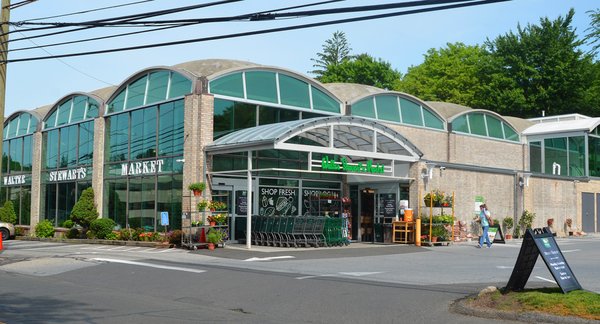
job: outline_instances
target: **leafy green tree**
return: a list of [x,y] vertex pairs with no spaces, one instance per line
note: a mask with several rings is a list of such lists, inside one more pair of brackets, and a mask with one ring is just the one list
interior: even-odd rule
[[70,219],[84,228],[84,234],[89,227],[91,222],[98,218],[99,215],[94,202],[94,192],[91,187],[84,190],[81,195],[79,199],[73,208],[70,217]]
[[309,72],[316,76],[315,78],[319,80],[322,76],[330,67],[335,66],[350,58],[350,53],[351,49],[347,40],[344,32],[340,31],[336,31],[331,38],[325,41],[325,43],[322,47],[323,52],[317,53],[317,58],[310,59],[314,62],[313,67],[317,69]]
[[349,83],[355,83],[374,86],[385,89],[395,89],[400,81],[401,77],[401,73],[392,68],[390,63],[386,62],[381,59],[376,59],[367,54],[361,54],[344,61],[339,64],[330,66],[323,74],[320,81],[326,83],[338,82]]
[[585,31],[589,31],[585,38],[585,40],[588,44],[592,46],[592,52],[597,53],[600,48],[600,8],[595,10],[591,10],[587,12],[590,16],[591,20],[590,27]]
[[542,18],[539,25],[528,24],[525,28],[518,26],[517,33],[510,32],[497,38],[492,41],[488,40],[485,45],[493,58],[481,71],[480,77],[483,85],[476,103],[479,107],[497,111],[502,114],[523,117],[541,116],[543,110],[548,116],[588,110],[585,100],[585,93],[591,81],[587,71],[592,65],[591,57],[578,48],[584,43],[577,36],[571,24],[575,11],[571,9],[567,15],[552,21],[547,18]]
[[472,106],[480,83],[479,72],[484,60],[488,59],[485,50],[479,46],[469,46],[460,43],[448,43],[445,48],[428,50],[423,63],[417,66],[410,67],[399,84],[397,90],[412,94],[424,100],[451,102],[468,106]]
[[15,224],[17,220],[17,216],[15,210],[14,211],[14,206],[11,200],[7,200],[2,208],[0,208],[0,221]]

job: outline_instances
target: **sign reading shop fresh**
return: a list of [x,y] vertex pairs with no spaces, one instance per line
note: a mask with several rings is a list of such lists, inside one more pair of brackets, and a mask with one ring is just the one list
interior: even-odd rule
[[81,180],[86,178],[87,174],[87,168],[83,167],[79,167],[79,168],[63,170],[53,171],[48,172],[48,182],[53,182],[72,181]]
[[163,171],[164,159],[160,159],[158,160],[142,161],[138,162],[124,163],[121,164],[121,175],[124,176],[149,175],[150,174],[162,173]]
[[31,175],[29,174],[20,174],[22,175],[18,175],[4,176],[3,179],[2,184],[5,186],[13,186],[29,184],[31,183]]
[[378,163],[374,164],[372,160],[367,160],[366,163],[361,162],[357,163],[349,163],[345,157],[341,157],[340,162],[338,162],[326,155],[322,157],[321,167],[323,171],[338,171],[358,173],[384,174],[384,165]]

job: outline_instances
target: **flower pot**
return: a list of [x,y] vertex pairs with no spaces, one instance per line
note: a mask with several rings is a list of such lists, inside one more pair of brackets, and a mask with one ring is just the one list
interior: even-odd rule
[[213,243],[208,243],[208,249],[210,250],[214,250],[215,248],[215,244]]
[[510,240],[508,239],[512,239],[512,235],[510,234],[506,234],[505,237],[505,239]]
[[201,190],[193,190],[193,192],[194,196],[198,197],[201,196],[202,192]]
[[434,243],[438,241],[438,237],[436,236],[432,236],[431,238],[431,242]]
[[216,226],[216,222],[209,222],[210,226]]

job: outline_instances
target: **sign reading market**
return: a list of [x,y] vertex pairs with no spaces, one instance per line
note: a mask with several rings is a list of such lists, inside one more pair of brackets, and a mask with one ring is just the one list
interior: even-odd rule
[[358,173],[384,174],[384,165],[378,163],[374,164],[372,160],[367,160],[366,163],[361,162],[355,163],[349,163],[345,157],[341,157],[340,162],[338,162],[326,155],[322,157],[321,167],[323,171],[336,171]]
[[149,175],[151,174],[162,173],[163,171],[164,159],[160,159],[158,160],[145,161],[137,162],[125,163],[121,164],[121,175],[124,176]]

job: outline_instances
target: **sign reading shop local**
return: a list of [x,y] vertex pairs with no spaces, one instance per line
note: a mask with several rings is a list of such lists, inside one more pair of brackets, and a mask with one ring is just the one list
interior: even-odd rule
[[328,156],[324,155],[322,158],[321,167],[323,171],[336,171],[357,173],[374,174],[384,174],[385,172],[383,164],[375,163],[371,160],[367,160],[366,163],[361,162],[355,163],[351,163],[344,157],[341,158],[339,162],[332,159]]

